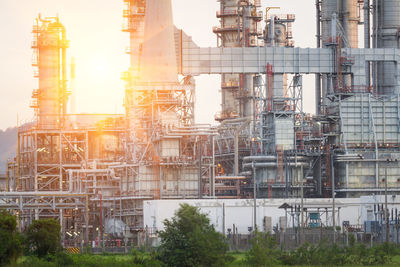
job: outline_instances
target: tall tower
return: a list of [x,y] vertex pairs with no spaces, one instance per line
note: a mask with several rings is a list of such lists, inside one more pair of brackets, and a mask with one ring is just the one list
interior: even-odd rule
[[[374,10],[373,25],[373,48],[400,48],[399,34],[400,24],[400,0],[374,0],[373,3]],[[396,69],[397,67],[394,62],[378,62],[374,68],[374,90],[381,95],[396,95],[400,92],[395,92],[396,80]]]
[[129,71],[125,73],[125,80],[129,83],[131,77],[137,79],[139,72],[140,58],[144,36],[144,22],[146,6],[146,0],[124,0],[125,7],[123,11],[123,16],[125,20],[122,31],[129,33],[130,45],[126,51],[130,56],[130,67]]
[[35,75],[39,80],[39,88],[33,91],[32,96],[34,100],[31,106],[35,109],[35,115],[39,128],[46,129],[54,129],[63,126],[63,117],[66,112],[68,96],[67,85],[67,57],[66,53],[69,43],[66,39],[66,32],[65,28],[59,21],[58,17],[41,19],[40,14],[33,29],[34,39],[32,46],[34,50],[34,59],[33,66],[36,67]]
[[[220,21],[220,26],[214,27],[213,32],[218,36],[218,46],[223,47],[253,47],[257,46],[257,36],[262,33],[262,29],[259,27],[259,23],[262,19],[262,12],[258,12],[257,8],[261,6],[260,1],[254,0],[219,0],[220,4],[220,11],[216,13]],[[222,74],[221,88],[222,94],[221,114],[216,116],[216,120],[221,121],[228,119],[253,116],[254,110],[254,106],[252,102],[253,75],[237,74]]]
[[178,78],[178,57],[176,52],[184,40],[177,41],[177,35],[181,38],[189,38],[181,31],[177,31],[173,23],[171,0],[149,0],[145,1],[126,1],[129,8],[125,16],[129,18],[131,41],[131,68],[127,75],[125,107],[129,126],[129,139],[128,143],[129,155],[128,161],[134,166],[135,171],[128,179],[133,180],[134,195],[155,198],[199,197],[203,194],[203,188],[201,182],[204,167],[202,154],[208,137],[199,135],[193,125],[194,83],[194,79],[190,77],[184,77],[181,82]]

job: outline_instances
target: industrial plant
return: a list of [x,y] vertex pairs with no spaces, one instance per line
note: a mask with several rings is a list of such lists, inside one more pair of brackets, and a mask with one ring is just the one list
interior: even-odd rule
[[[296,14],[277,14],[274,8],[262,9],[261,0],[217,0],[221,8],[215,12],[220,24],[209,30],[216,35],[215,47],[199,47],[185,31],[174,26],[171,0],[119,0],[125,3],[123,32],[129,35],[130,68],[121,75],[125,83],[124,114],[77,114],[68,108],[68,102],[74,99],[75,64],[68,57],[68,48],[74,44],[68,40],[68,27],[57,17],[38,16],[32,31],[33,67],[39,86],[32,90],[31,106],[34,110],[35,121],[18,126],[18,149],[16,158],[7,163],[7,189],[0,193],[0,207],[12,210],[17,217],[19,230],[24,230],[34,219],[55,218],[60,221],[64,246],[96,245],[113,236],[139,246],[148,235],[156,235],[157,223],[149,224],[146,220],[146,207],[160,203],[165,206],[172,201],[207,202],[210,206],[242,200],[253,219],[249,226],[268,224],[267,215],[256,215],[256,206],[265,203],[286,203],[285,213],[290,211],[290,199],[307,199],[304,203],[317,213],[313,200],[318,201],[318,209],[330,214],[334,226],[339,209],[356,202],[360,197],[387,194],[396,197],[400,190],[400,18],[400,0],[315,0],[315,25],[317,32],[315,49],[297,47],[293,36],[293,26],[296,22]],[[221,74],[221,109],[215,116],[216,126],[195,123],[195,77],[207,74]],[[316,111],[313,116],[303,111],[303,75],[315,75],[315,95]],[[279,220],[282,230],[293,225],[287,217]],[[222,233],[229,227],[224,222]],[[297,224],[306,222],[297,217]],[[339,203],[331,205],[336,197]]]

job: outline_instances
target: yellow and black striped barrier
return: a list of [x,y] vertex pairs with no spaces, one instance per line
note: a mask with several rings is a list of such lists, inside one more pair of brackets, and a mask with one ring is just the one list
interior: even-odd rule
[[66,248],[67,253],[72,254],[79,254],[80,252],[80,248],[78,247],[68,247],[70,248]]

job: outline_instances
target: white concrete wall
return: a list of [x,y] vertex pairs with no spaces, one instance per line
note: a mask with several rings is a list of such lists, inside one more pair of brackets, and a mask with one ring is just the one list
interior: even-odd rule
[[[225,232],[226,234],[228,228],[233,228],[233,223],[237,227],[238,233],[244,234],[248,233],[248,227],[253,226],[253,200],[249,199],[230,199],[228,200],[197,199],[193,200],[158,200],[144,201],[143,207],[144,213],[144,226],[155,228],[158,230],[163,230],[163,220],[172,218],[180,203],[186,203],[200,208],[201,212],[206,213],[218,231],[223,232],[223,221],[225,217]],[[300,205],[300,199],[259,199],[257,202],[257,224],[259,229],[262,229],[264,216],[268,216],[272,218],[272,226],[279,224],[279,216],[285,216],[284,210],[277,208],[284,203]],[[343,221],[350,221],[350,224],[362,224],[363,222],[361,215],[361,205],[359,197],[350,199],[336,199],[336,205],[341,208],[339,214],[336,214],[336,224],[341,226]],[[329,199],[305,199],[304,204],[306,206],[332,207],[332,201]],[[329,213],[327,222],[325,214],[321,217],[323,224],[332,225],[331,213]],[[292,226],[292,219],[288,215],[288,227]],[[225,215],[223,217],[223,206],[225,206]]]

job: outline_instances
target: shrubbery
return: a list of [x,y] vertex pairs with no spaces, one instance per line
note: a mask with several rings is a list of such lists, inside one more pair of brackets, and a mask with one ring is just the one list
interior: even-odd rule
[[[161,246],[153,252],[147,253],[136,250],[132,250],[131,254],[127,256],[82,254],[78,255],[70,255],[63,252],[60,243],[60,226],[57,221],[49,219],[35,221],[27,228],[25,240],[16,230],[16,218],[5,211],[0,211],[0,266],[58,267],[69,266],[106,267],[111,266],[132,267],[195,266],[228,266],[232,264],[233,257],[227,253],[228,246],[224,237],[214,229],[206,215],[200,213],[198,208],[183,203],[172,219],[164,221],[165,230],[160,232]],[[344,247],[323,243],[316,246],[305,244],[295,250],[289,251],[282,251],[274,237],[269,234],[256,232],[251,242],[253,247],[245,253],[245,258],[235,262],[235,266],[297,266],[301,265],[305,266],[380,265],[390,263],[393,256],[400,255],[400,249],[394,245],[384,244],[370,248],[362,244],[356,244],[354,239],[350,239],[350,246]],[[21,254],[24,243],[29,255],[23,258],[19,264],[15,262]]]
[[246,254],[246,261],[249,265],[254,266],[272,266],[278,264],[281,252],[278,247],[275,239],[269,233],[265,234],[257,232],[251,242],[251,248]]
[[39,257],[43,257],[49,254],[54,254],[62,249],[61,245],[60,226],[59,222],[53,219],[43,219],[39,220],[35,220],[28,228],[26,232],[26,237],[28,249],[33,253]]
[[323,243],[316,246],[307,243],[295,250],[291,251],[281,251],[278,246],[277,242],[269,234],[261,233],[257,233],[253,239],[252,243],[252,247],[246,254],[246,263],[252,266],[274,266],[285,265],[292,266],[296,265],[315,266],[320,266],[365,265],[374,265],[390,263],[392,256],[400,254],[397,248],[393,245],[389,245],[385,244],[369,248],[362,244],[352,244],[348,247],[341,248],[335,245],[333,246],[329,244]]
[[0,212],[0,266],[11,262],[15,262],[21,254],[23,249],[22,242],[22,238],[19,232],[17,232],[16,225],[17,227],[16,218],[6,211],[2,210]]
[[165,230],[158,233],[161,239],[161,245],[158,252],[158,259],[168,266],[180,266],[178,267],[194,266],[198,267],[203,266],[224,266],[233,260],[227,253],[228,247],[225,239],[222,234],[216,232],[210,221],[205,214],[201,214],[198,208],[183,203],[172,219],[164,221]]

